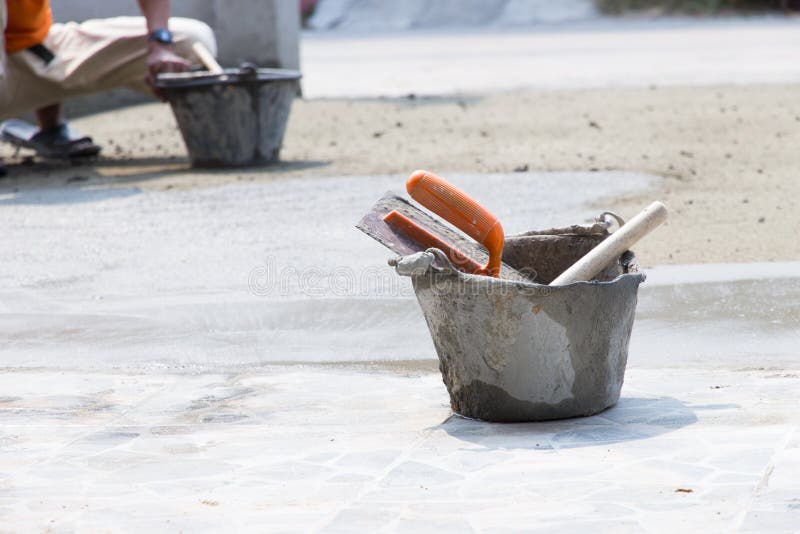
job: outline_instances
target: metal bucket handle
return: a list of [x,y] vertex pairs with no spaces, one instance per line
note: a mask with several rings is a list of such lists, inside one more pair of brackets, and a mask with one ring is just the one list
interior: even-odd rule
[[[405,256],[399,256],[388,260],[388,264],[394,268],[399,275],[412,277],[425,275],[428,271],[432,270],[438,274],[445,275],[459,276],[461,274],[454,266],[446,254],[441,250],[437,248],[430,248],[424,251]],[[433,264],[438,261],[440,268]]]
[[618,228],[623,226],[625,224],[625,220],[621,216],[614,212],[610,211],[605,211],[600,214],[595,220],[599,223],[604,223],[610,227],[611,221],[608,219],[613,219],[618,223]]

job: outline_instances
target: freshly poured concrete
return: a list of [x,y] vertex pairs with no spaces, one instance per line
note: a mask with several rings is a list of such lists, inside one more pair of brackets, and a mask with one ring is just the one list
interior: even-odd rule
[[[408,281],[395,275],[385,263],[392,253],[353,227],[365,212],[387,190],[403,191],[405,176],[294,180],[196,190],[159,192],[91,186],[0,191],[5,224],[0,247],[9,252],[0,258],[0,332],[8,341],[0,350],[5,365],[135,369],[248,365],[282,361],[339,361],[431,358],[432,347]],[[585,205],[613,195],[644,190],[656,183],[653,176],[624,173],[515,173],[508,175],[447,176],[495,211],[509,233],[579,222],[599,214]]]
[[[397,177],[279,182],[196,191],[151,192],[83,187],[3,192],[5,224],[0,262],[0,356],[0,514],[3,530],[136,531],[424,531],[795,532],[800,524],[800,418],[798,414],[800,263],[656,268],[642,287],[622,399],[617,406],[594,417],[535,424],[488,424],[452,417],[420,312],[405,285],[385,286],[399,280],[384,263],[389,253],[351,227],[362,210],[387,188],[399,189]],[[487,202],[511,231],[576,221],[593,213],[583,202],[650,185],[648,177],[514,175],[504,178],[458,177],[458,183]],[[264,283],[270,260],[278,270],[293,264],[306,279],[289,272],[285,289]],[[360,278],[363,272],[388,274],[386,278]],[[563,212],[544,209],[554,199]]]
[[[656,269],[643,287],[638,312],[638,320],[631,346],[631,364],[652,367],[688,366],[709,367],[797,369],[800,365],[800,262],[782,264],[718,265],[675,267]],[[669,283],[669,277],[676,277],[676,283]],[[709,276],[717,280],[706,281]]]

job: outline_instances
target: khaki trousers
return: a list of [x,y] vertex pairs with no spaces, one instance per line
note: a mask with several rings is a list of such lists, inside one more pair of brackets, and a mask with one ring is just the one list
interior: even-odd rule
[[[89,20],[82,23],[53,24],[43,44],[56,56],[48,65],[32,52],[25,50],[7,55],[0,79],[0,119],[12,117],[41,107],[60,102],[70,97],[125,87],[152,94],[145,81],[146,72],[147,32],[144,17],[117,17],[117,18]],[[175,41],[174,52],[193,63],[200,63],[191,48],[194,42],[200,41],[215,55],[216,43],[212,30],[204,23],[198,20],[176,17],[169,20]]]

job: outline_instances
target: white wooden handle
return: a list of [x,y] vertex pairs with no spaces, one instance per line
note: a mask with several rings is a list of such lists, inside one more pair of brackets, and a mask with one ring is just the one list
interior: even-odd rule
[[656,201],[626,223],[551,282],[550,286],[565,285],[580,281],[586,281],[591,279],[638,241],[666,220],[668,213],[666,207],[660,202]]
[[199,41],[195,41],[192,45],[192,49],[195,54],[208,71],[213,74],[223,74],[223,69],[208,49]]

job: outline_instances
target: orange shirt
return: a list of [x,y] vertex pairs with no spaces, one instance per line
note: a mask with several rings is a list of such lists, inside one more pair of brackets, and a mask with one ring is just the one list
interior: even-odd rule
[[43,42],[52,24],[52,17],[49,0],[0,0],[6,1],[7,9],[7,24],[5,30],[5,48],[8,53],[13,53]]

